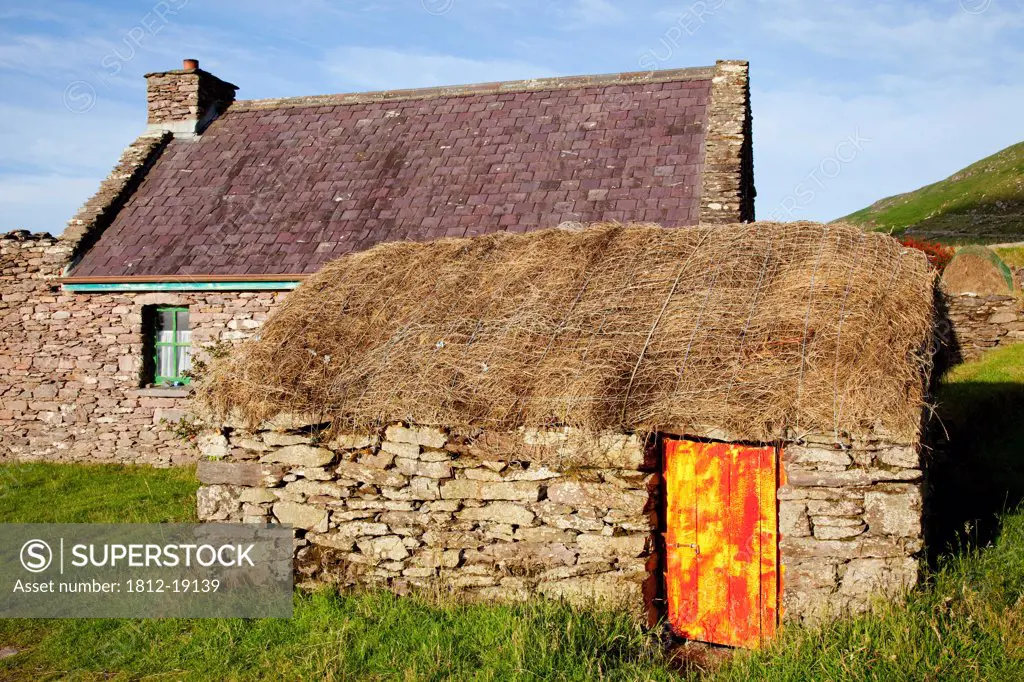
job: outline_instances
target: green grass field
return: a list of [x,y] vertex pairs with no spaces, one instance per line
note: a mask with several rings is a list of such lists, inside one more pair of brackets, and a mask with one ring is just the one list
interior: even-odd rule
[[951,244],[1008,242],[1024,240],[1024,143],[1019,143],[967,167],[946,179],[907,193],[883,199],[868,207],[841,219],[871,229],[899,234],[905,231],[917,237]]
[[994,249],[1000,257],[1008,266],[1015,267],[1024,267],[1024,246],[1015,246],[1011,247],[1003,247]]
[[[656,633],[645,632],[623,614],[585,612],[545,601],[516,606],[457,605],[376,593],[297,595],[293,620],[129,620],[0,621],[0,649],[13,646],[21,652],[0,661],[0,679],[7,680],[581,680],[754,680],[1024,680],[1024,513],[1016,511],[1024,497],[1024,422],[1024,344],[991,352],[980,361],[954,369],[939,391],[940,414],[952,441],[948,458],[935,464],[935,484],[944,501],[939,519],[954,532],[933,541],[941,546],[924,585],[900,603],[881,607],[872,615],[831,622],[819,629],[789,628],[772,646],[758,653],[738,653],[706,671],[676,663],[660,646]],[[195,483],[187,471],[33,464],[0,467],[0,521],[191,521]]]

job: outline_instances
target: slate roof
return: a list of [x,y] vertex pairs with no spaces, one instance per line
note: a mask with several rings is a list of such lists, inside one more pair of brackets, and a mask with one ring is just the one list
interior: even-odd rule
[[338,256],[386,241],[463,237],[498,231],[524,232],[572,221],[649,221],[672,227],[698,223],[707,113],[713,67],[392,92],[236,102],[196,139],[172,139],[109,225],[70,273],[73,277],[308,274]]

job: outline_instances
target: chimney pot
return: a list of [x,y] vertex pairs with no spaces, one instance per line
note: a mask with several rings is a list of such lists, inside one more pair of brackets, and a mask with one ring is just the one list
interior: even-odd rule
[[198,60],[194,59],[183,59],[183,70],[196,70],[199,68],[199,64]]

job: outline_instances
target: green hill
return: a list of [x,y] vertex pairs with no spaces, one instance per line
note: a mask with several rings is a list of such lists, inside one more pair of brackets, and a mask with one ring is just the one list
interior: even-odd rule
[[911,192],[883,199],[868,207],[841,219],[874,230],[897,233],[947,243],[991,243],[1024,241],[1024,143],[1019,143],[965,168],[946,179]]

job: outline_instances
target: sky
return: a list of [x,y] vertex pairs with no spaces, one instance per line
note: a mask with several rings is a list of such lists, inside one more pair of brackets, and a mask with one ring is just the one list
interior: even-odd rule
[[882,198],[943,179],[966,165],[1024,138],[1024,0],[685,0],[676,3],[641,0],[173,0],[120,1],[1,0],[0,19],[0,233],[19,228],[57,233],[113,167],[120,153],[146,126],[144,73],[179,68],[184,57],[200,59],[201,67],[239,86],[240,100],[707,65],[721,58],[750,60],[758,219],[833,220]]

